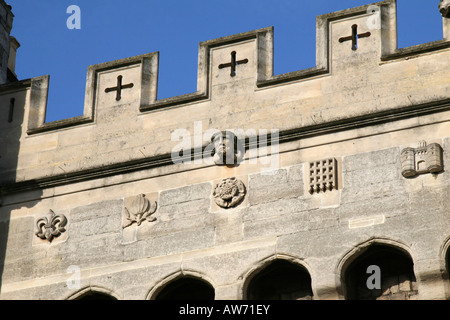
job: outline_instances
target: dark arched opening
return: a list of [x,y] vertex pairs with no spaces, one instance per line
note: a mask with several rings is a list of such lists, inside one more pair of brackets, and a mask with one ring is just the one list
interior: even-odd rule
[[210,284],[205,281],[190,277],[184,277],[175,280],[171,282],[160,291],[154,300],[214,300],[215,296],[215,290]]
[[98,292],[94,291],[90,291],[75,299],[78,300],[117,300],[117,299],[105,293]]
[[272,262],[252,278],[247,288],[247,299],[252,300],[311,300],[313,296],[311,285],[311,278],[306,269],[298,265],[285,260],[277,260]]
[[408,300],[413,296],[417,294],[416,281],[411,257],[405,252],[390,246],[385,245],[373,244],[361,255],[353,261],[345,271],[344,277],[346,290],[346,299],[353,300]]
[[450,281],[450,245],[446,253],[446,257],[445,261],[447,273],[448,278]]

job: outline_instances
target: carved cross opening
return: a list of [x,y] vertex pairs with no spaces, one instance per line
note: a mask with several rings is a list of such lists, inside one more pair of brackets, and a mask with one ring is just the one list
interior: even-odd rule
[[230,76],[233,77],[236,75],[236,66],[241,64],[245,64],[248,63],[248,59],[238,60],[237,62],[236,57],[236,51],[232,51],[234,52],[231,52],[231,62],[229,63],[221,64],[219,65],[219,69],[221,69],[229,67],[231,68]]
[[118,86],[105,89],[105,92],[108,93],[114,91],[116,91],[116,99],[117,101],[121,100],[121,93],[123,89],[126,89],[133,88],[134,84],[132,83],[124,85],[122,85],[122,81],[123,77],[124,76],[120,75],[117,78],[117,85]]
[[13,97],[10,101],[10,104],[8,118],[8,123],[11,123],[13,120],[14,107],[15,103],[15,99]]
[[372,33],[368,32],[358,34],[358,25],[354,24],[353,26],[352,24],[352,34],[351,36],[343,37],[339,39],[339,42],[342,43],[346,41],[352,41],[352,50],[357,50],[358,48],[358,40],[359,38],[363,38],[370,37]]

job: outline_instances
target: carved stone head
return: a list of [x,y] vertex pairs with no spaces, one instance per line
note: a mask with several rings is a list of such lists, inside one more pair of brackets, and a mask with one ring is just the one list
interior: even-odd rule
[[450,0],[441,0],[439,5],[439,9],[441,13],[444,18],[450,18]]
[[236,135],[229,131],[223,131],[213,135],[211,140],[214,146],[213,155],[214,153],[214,163],[220,165],[224,164],[229,165],[236,165],[242,160],[243,156],[243,151],[238,142]]

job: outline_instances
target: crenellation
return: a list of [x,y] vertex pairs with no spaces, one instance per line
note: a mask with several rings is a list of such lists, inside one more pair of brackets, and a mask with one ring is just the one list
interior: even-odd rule
[[[84,111],[82,116],[46,123],[45,115],[51,76],[47,75],[0,85],[0,299],[75,299],[93,291],[120,299],[156,299],[163,290],[183,279],[203,281],[212,287],[215,299],[251,299],[254,281],[263,285],[281,285],[277,292],[261,289],[261,295],[319,300],[368,299],[449,299],[449,199],[450,95],[450,42],[446,39],[403,49],[397,49],[396,0],[388,0],[319,16],[316,20],[316,67],[273,75],[274,27],[269,27],[198,43],[197,92],[158,100],[159,52],[155,52],[90,66],[87,70]],[[368,265],[382,268],[382,288],[370,292],[366,282]],[[284,278],[295,274],[306,287],[291,292],[287,288],[297,282]],[[66,281],[76,275],[80,277],[77,287]],[[205,289],[198,288],[188,293],[205,294]]]
[[[199,43],[198,92],[191,94],[160,100],[156,99],[158,66],[158,52],[96,65],[88,68],[84,116],[49,123],[45,123],[46,102],[49,88],[49,75],[32,79],[28,127],[28,133],[32,140],[32,134],[61,129],[77,132],[80,125],[106,126],[99,130],[93,128],[92,138],[98,140],[97,134],[110,131],[113,137],[114,130],[132,126],[135,130],[132,135],[138,135],[144,128],[135,126],[133,118],[138,115],[148,118],[147,112],[163,114],[165,108],[187,108],[195,110],[199,102],[205,106],[205,111],[217,109],[227,119],[222,126],[243,125],[240,121],[249,117],[252,121],[249,125],[255,124],[260,113],[250,112],[249,107],[255,105],[254,110],[261,110],[259,103],[264,98],[257,98],[264,92],[278,90],[284,93],[277,95],[280,99],[289,99],[292,105],[308,103],[308,96],[319,98],[309,101],[314,114],[321,114],[319,123],[316,116],[310,117],[298,114],[289,105],[284,113],[280,103],[275,101],[279,118],[272,126],[288,129],[294,127],[296,122],[286,124],[285,115],[291,114],[293,120],[300,116],[305,127],[345,118],[358,113],[378,112],[384,108],[391,108],[408,104],[413,98],[415,102],[428,100],[430,93],[424,91],[424,97],[403,97],[404,92],[417,87],[425,81],[424,89],[430,86],[434,88],[442,82],[441,93],[434,91],[435,96],[441,98],[448,97],[446,90],[445,60],[446,52],[440,53],[442,66],[424,62],[432,58],[428,53],[416,60],[400,61],[407,66],[395,77],[402,78],[403,83],[392,79],[399,92],[380,97],[372,90],[367,91],[368,84],[375,86],[374,75],[380,83],[386,83],[386,75],[379,61],[390,55],[399,55],[398,49],[390,50],[388,55],[380,56],[380,48],[386,46],[378,29],[373,30],[380,19],[382,25],[390,21],[393,29],[396,21],[389,12],[396,10],[395,1],[384,1],[376,4],[364,6],[318,17],[318,40],[318,53],[329,44],[324,38],[334,38],[327,56],[319,55],[316,70],[323,70],[331,66],[331,71],[317,72],[313,79],[298,77],[302,71],[273,77],[273,28],[267,28]],[[348,51],[348,45],[339,42],[339,36],[350,33],[353,25],[359,25],[362,32],[371,35],[360,39],[361,43],[357,50]],[[237,52],[238,58],[248,56],[246,64],[238,65],[237,77],[224,76],[228,71],[218,69],[218,65],[230,59],[230,52]],[[116,84],[118,77],[124,77],[125,82],[133,83],[133,88],[123,89],[123,98],[116,102],[116,95],[103,92]],[[256,81],[256,86],[245,95],[237,95],[243,99],[242,103],[231,102],[228,91],[252,86]],[[386,99],[371,110],[360,110],[359,104],[371,101],[375,98]],[[421,45],[410,49],[408,54],[403,51],[402,56],[418,52],[435,50],[435,45]],[[151,134],[164,140],[168,134],[153,126]],[[109,146],[99,153],[121,152],[121,144],[117,142],[117,147]],[[339,104],[342,100],[350,102],[345,112]],[[431,75],[435,70],[441,70],[443,77]],[[422,66],[432,65],[434,70],[425,71]],[[323,88],[332,88],[329,95],[324,95]],[[121,133],[125,140],[133,140],[132,136]],[[248,82],[242,78],[242,72],[249,75]],[[428,73],[434,83],[426,83]],[[297,93],[299,89],[305,95],[299,99]],[[367,55],[364,50],[371,50],[375,56]],[[355,63],[359,67],[354,71],[349,71]],[[319,105],[326,106],[324,111],[317,110]],[[403,75],[404,70],[410,70],[409,76]],[[153,149],[164,152],[160,145]],[[349,58],[343,58],[335,54],[344,56],[350,53]],[[361,63],[367,63],[365,69],[361,68]],[[109,126],[120,119],[121,123]],[[169,125],[169,131],[177,127]],[[125,104],[136,105],[124,108]],[[233,83],[230,88],[224,84]],[[324,25],[332,26],[325,30]],[[237,106],[231,110],[229,105]],[[222,56],[216,56],[222,50]],[[106,77],[112,77],[106,83]],[[226,81],[221,87],[220,81]],[[445,49],[446,42],[441,42]],[[305,112],[309,107],[303,106]],[[267,110],[274,109],[269,105]],[[322,59],[334,61],[330,63]]]

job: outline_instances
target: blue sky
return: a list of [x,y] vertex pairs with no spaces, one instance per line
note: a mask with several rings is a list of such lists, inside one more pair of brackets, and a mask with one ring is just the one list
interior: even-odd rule
[[[375,2],[368,0],[318,0],[304,1],[296,0],[129,0],[5,0],[12,6],[15,17],[12,33],[21,44],[17,54],[16,73],[20,80],[50,74],[50,88],[47,115],[47,122],[81,115],[83,111],[86,74],[88,66],[95,64],[152,52],[160,51],[158,98],[164,98],[196,91],[198,46],[199,42],[274,25],[275,37],[275,74],[279,74],[313,67],[315,63],[315,18],[319,15]],[[439,0],[398,0],[398,36],[400,48],[442,39],[442,18],[438,10]],[[65,24],[70,15],[66,11],[71,4],[81,8],[81,29],[69,30]]]

